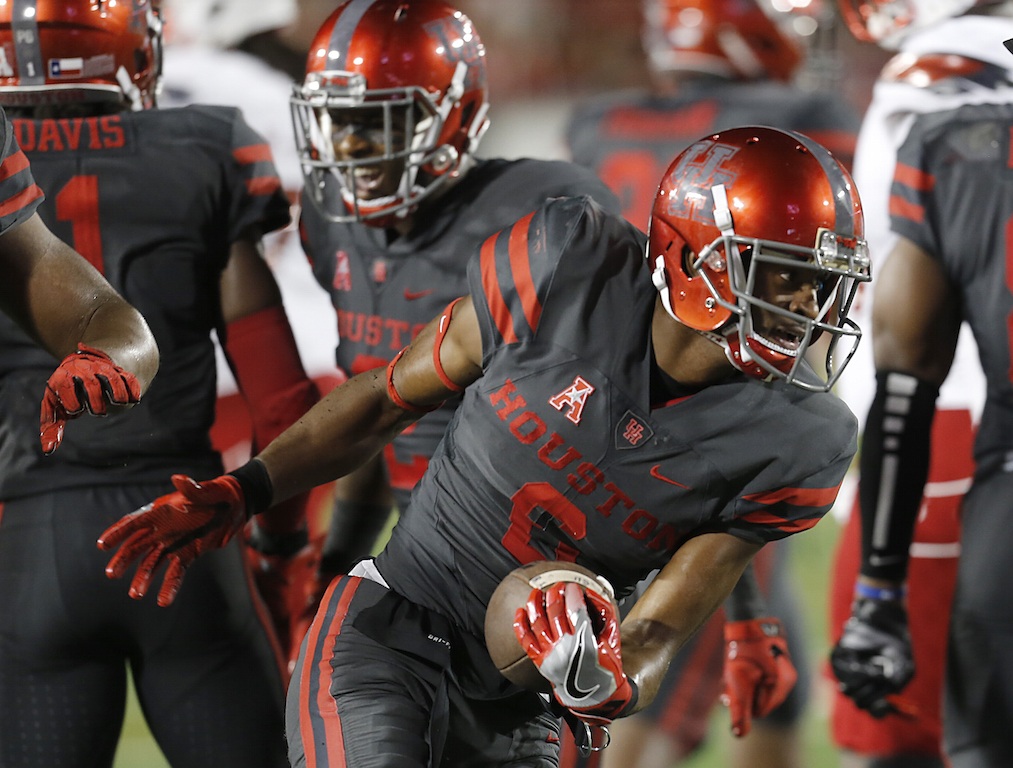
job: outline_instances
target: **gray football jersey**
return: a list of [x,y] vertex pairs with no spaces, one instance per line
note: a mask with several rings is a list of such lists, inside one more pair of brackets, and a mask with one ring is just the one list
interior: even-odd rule
[[80,419],[68,430],[58,453],[43,458],[38,437],[40,399],[48,378],[58,363],[7,318],[0,316],[0,499],[63,487],[126,482],[163,482],[175,470],[206,478],[222,471],[220,459],[209,438],[216,402],[216,369],[211,330],[223,333],[219,303],[220,277],[228,259],[231,242],[248,232],[268,232],[290,222],[289,204],[275,172],[269,147],[233,107],[189,106],[74,119],[14,120],[13,127],[41,187],[49,192],[38,212],[51,230],[90,261],[122,295],[143,314],[159,346],[160,372],[138,406],[100,419]]
[[644,259],[645,235],[619,217],[607,215],[587,197],[553,200],[485,242],[469,266],[469,288],[481,323],[484,375],[467,390],[444,439],[377,564],[394,589],[481,636],[485,603],[500,580],[519,564],[544,559],[573,560],[607,577],[623,596],[653,570],[664,565],[683,542],[699,533],[723,531],[758,543],[778,539],[813,526],[829,509],[856,448],[856,419],[833,394],[814,394],[780,382],[765,383],[740,376],[673,400],[659,392],[651,344],[651,321],[657,295]]
[[1013,234],[1013,156],[1010,145],[1013,128],[1013,104],[981,104],[917,117],[898,153],[890,199],[891,229],[912,241],[937,259],[953,285],[959,289],[963,314],[974,334],[987,384],[987,395],[975,443],[975,456],[981,470],[998,464],[1013,448],[1013,360],[1010,353],[1013,336],[1013,263],[1010,259]]
[[[328,291],[337,314],[339,343],[336,352],[337,365],[350,375],[388,363],[434,317],[453,300],[468,293],[466,265],[486,237],[536,209],[551,197],[587,194],[609,210],[618,211],[618,200],[593,173],[573,163],[527,159],[479,161],[455,187],[416,215],[417,225],[409,234],[398,237],[387,230],[360,224],[330,224],[310,203],[304,208],[301,221],[303,244],[318,282]],[[391,485],[402,508],[424,471],[460,399],[452,398],[440,409],[425,416],[386,448],[385,457]]]
[[776,82],[739,82],[716,78],[685,82],[676,95],[659,97],[640,90],[599,97],[578,107],[567,126],[567,140],[573,160],[595,171],[619,197],[624,216],[635,225],[646,230],[658,182],[675,157],[702,136],[739,125],[764,125],[801,132],[824,145],[850,169],[860,116],[844,99],[829,93],[806,91]]

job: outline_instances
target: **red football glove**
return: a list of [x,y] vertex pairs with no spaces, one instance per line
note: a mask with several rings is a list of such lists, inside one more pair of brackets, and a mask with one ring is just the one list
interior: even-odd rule
[[140,386],[134,375],[117,366],[108,355],[98,349],[78,343],[78,351],[66,356],[48,380],[41,406],[40,427],[40,439],[43,452],[47,455],[53,453],[62,441],[66,420],[82,415],[85,411],[95,415],[107,415],[109,404],[127,406],[139,403],[141,392]]
[[551,683],[555,697],[561,704],[589,724],[607,725],[634,702],[634,689],[622,668],[619,623],[612,602],[607,598],[572,582],[562,582],[545,590],[533,589],[525,606],[516,611],[513,626],[518,641],[544,677]]
[[279,641],[288,664],[289,672],[294,669],[302,640],[312,621],[320,596],[317,592],[318,574],[322,540],[310,540],[304,547],[289,557],[276,554],[264,554],[247,542],[246,549],[246,558],[253,574],[258,591],[269,611]]
[[177,474],[170,478],[177,491],[160,497],[153,502],[125,516],[104,531],[97,542],[100,549],[109,550],[119,546],[119,550],[110,560],[105,569],[108,578],[117,578],[123,575],[130,563],[142,557],[131,583],[129,595],[137,600],[147,593],[155,570],[164,562],[169,563],[156,602],[163,607],[171,604],[179,589],[187,567],[202,553],[225,546],[248,521],[243,493],[238,480],[229,474],[199,484],[187,475]]
[[730,710],[732,733],[738,737],[746,736],[751,728],[751,718],[766,716],[783,702],[794,686],[798,676],[789,654],[781,622],[775,618],[759,618],[750,620],[726,622],[724,632],[727,652],[724,668],[725,691],[721,700]]

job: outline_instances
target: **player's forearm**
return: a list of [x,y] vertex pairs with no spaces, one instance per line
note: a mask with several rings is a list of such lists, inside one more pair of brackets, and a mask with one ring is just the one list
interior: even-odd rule
[[422,415],[400,409],[391,402],[387,394],[384,369],[380,368],[354,377],[332,391],[268,446],[257,457],[267,469],[271,481],[273,504],[349,473],[373,457],[399,432]]
[[909,550],[928,472],[930,457],[931,429],[939,387],[906,374],[880,371],[877,375],[877,389],[867,420],[861,453],[859,494],[862,523],[862,556],[861,573],[869,578],[898,583],[905,581],[909,559]]
[[98,308],[90,318],[81,336],[80,342],[104,351],[115,363],[135,376],[140,384],[142,393],[147,390],[157,372],[159,364],[159,351],[154,338],[145,320],[137,310],[118,296],[114,296]]
[[622,625],[622,650],[624,672],[635,680],[639,690],[637,709],[647,706],[656,694],[673,657],[691,637],[728,597],[759,546],[725,533],[710,533],[692,538],[680,548],[633,607]]

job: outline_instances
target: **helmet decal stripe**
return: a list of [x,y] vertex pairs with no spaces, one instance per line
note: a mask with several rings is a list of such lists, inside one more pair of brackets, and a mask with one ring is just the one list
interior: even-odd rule
[[337,63],[337,69],[345,71],[350,69],[347,61],[352,38],[363,16],[376,2],[376,0],[352,0],[341,13],[333,29],[330,44],[330,50],[340,53],[340,57]]
[[36,0],[13,0],[11,13],[12,27],[15,47],[14,51],[21,85],[45,85],[46,74],[40,51],[36,7]]
[[854,190],[850,188],[850,184],[839,164],[829,152],[821,145],[802,134],[791,131],[785,131],[799,140],[819,163],[826,175],[834,194],[835,206],[835,229],[838,234],[848,237],[856,237],[854,229],[855,219],[853,214],[854,208]]

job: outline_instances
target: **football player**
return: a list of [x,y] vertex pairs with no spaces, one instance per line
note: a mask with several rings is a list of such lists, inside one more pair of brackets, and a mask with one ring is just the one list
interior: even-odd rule
[[[466,291],[430,321],[392,361],[349,378],[245,466],[210,481],[175,475],[176,489],[108,527],[98,545],[114,552],[106,571],[114,579],[139,560],[128,592],[142,599],[164,564],[157,602],[171,604],[191,563],[235,536],[250,516],[313,485],[350,473],[451,397],[461,398],[454,417],[382,552],[331,582],[304,641],[289,691],[288,738],[292,765],[367,765],[380,749],[388,765],[431,766],[447,763],[556,766],[561,712],[593,729],[650,704],[673,656],[726,598],[762,545],[814,526],[831,506],[856,448],[857,420],[831,392],[861,333],[847,316],[858,284],[870,279],[859,197],[848,172],[825,148],[803,135],[765,127],[742,127],[704,137],[678,156],[661,179],[648,236],[586,196],[551,198],[475,246],[468,265]],[[653,570],[662,569],[622,623],[611,609],[577,594],[535,591],[513,629],[552,687],[554,703],[507,683],[492,664],[482,641],[485,604],[500,581],[519,564],[544,559],[574,560],[608,579],[622,598]],[[359,198],[404,161],[394,155],[382,168],[351,166],[349,185],[331,186],[337,170],[321,169],[320,192],[341,195],[349,207],[381,217],[388,212]],[[400,107],[418,110],[409,120],[427,121],[426,112],[395,91],[374,106],[384,119],[368,128],[392,147],[412,147],[388,117]],[[827,349],[821,376],[807,362],[807,352],[819,336]]]
[[[0,290],[0,309],[5,313],[0,323],[13,327],[48,353],[50,362],[60,361],[35,392],[23,392],[24,402],[38,418],[38,441],[33,448],[49,456],[62,444],[67,421],[85,414],[101,415],[136,405],[157,372],[159,359],[157,344],[143,316],[78,253],[56,237],[38,213],[45,194],[35,182],[28,159],[20,147],[7,114],[0,107],[0,264],[6,274]],[[10,369],[11,361],[0,367],[0,378]],[[41,413],[37,404],[40,393],[42,397]]]
[[[636,226],[645,227],[653,201],[653,185],[672,158],[703,133],[744,124],[761,124],[799,131],[824,144],[850,169],[859,122],[859,113],[831,91],[822,77],[829,67],[827,44],[832,32],[832,14],[818,2],[790,12],[776,10],[767,0],[644,0],[642,40],[651,81],[647,89],[602,95],[577,106],[567,127],[567,140],[574,160],[593,169],[621,199],[624,216]],[[618,768],[667,768],[695,752],[706,738],[711,714],[723,688],[723,615],[717,615],[678,657],[656,701],[638,717],[626,719],[614,729],[612,748],[604,754],[603,765]],[[754,733],[733,743],[733,763],[753,768],[801,766],[799,723],[806,706],[811,678],[798,602],[788,568],[788,541],[765,547],[754,561],[771,613],[782,617],[799,678],[786,702],[753,725]]]
[[[302,80],[293,92],[292,109],[296,144],[305,175],[300,226],[303,247],[317,280],[333,304],[338,326],[337,363],[348,376],[389,362],[444,305],[466,291],[466,261],[485,237],[519,218],[549,197],[589,194],[609,210],[618,210],[614,195],[590,172],[565,162],[480,160],[474,155],[489,124],[485,49],[471,22],[447,3],[425,0],[409,4],[377,0],[340,5],[319,27]],[[323,541],[320,571],[310,586],[309,601],[289,600],[302,611],[292,618],[290,657],[293,664],[303,635],[329,580],[372,551],[394,508],[403,510],[459,402],[455,397],[427,416],[359,471],[337,482],[335,506]],[[402,52],[392,60],[388,50]]]
[[[0,534],[0,679],[0,765],[109,766],[114,760],[126,699],[128,665],[150,730],[171,766],[284,766],[284,669],[264,607],[254,596],[238,545],[228,547],[203,563],[194,583],[172,611],[148,611],[106,588],[101,559],[89,554],[96,533],[160,489],[173,471],[220,473],[222,464],[208,437],[215,410],[215,356],[211,335],[217,330],[252,413],[258,443],[265,445],[316,401],[316,392],[303,370],[274,279],[259,250],[261,234],[287,225],[290,211],[266,145],[235,109],[209,106],[156,110],[161,60],[161,22],[146,0],[119,3],[15,1],[0,6],[0,102],[12,112],[14,131],[47,197],[39,213],[55,234],[72,244],[145,316],[161,351],[161,371],[149,392],[129,413],[83,423],[66,434],[59,452],[45,458],[37,443],[38,410],[25,395],[43,388],[53,358],[9,322],[1,322],[0,494],[5,506]],[[50,280],[70,279],[54,271]]]
[[853,2],[842,7],[856,37],[898,52],[882,71],[860,133],[855,165],[868,213],[870,249],[879,274],[875,290],[862,303],[862,314],[871,314],[874,343],[842,382],[841,394],[858,414],[868,414],[862,445],[858,499],[838,551],[832,597],[832,667],[841,688],[833,701],[832,730],[835,741],[859,765],[877,767],[997,766],[1013,764],[1013,744],[1005,702],[1010,696],[1008,664],[998,651],[1011,642],[1004,559],[1008,534],[1003,521],[1013,493],[1008,474],[1011,428],[1006,415],[1011,402],[1008,321],[1011,309],[1006,222],[1013,211],[1009,170],[1013,63],[1002,43],[1013,35],[1009,5],[950,0],[937,3]]

